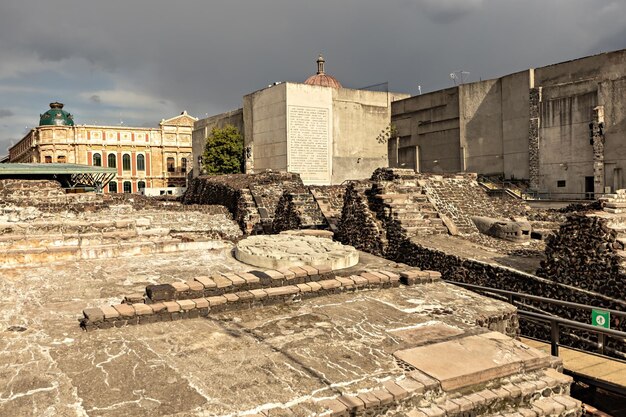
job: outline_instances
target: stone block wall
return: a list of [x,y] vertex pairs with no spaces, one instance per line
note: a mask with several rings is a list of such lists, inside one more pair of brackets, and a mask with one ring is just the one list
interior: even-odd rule
[[181,201],[185,204],[217,204],[225,206],[231,213],[245,234],[260,233],[264,232],[270,233],[273,219],[276,208],[284,190],[304,186],[298,174],[279,172],[263,172],[258,174],[236,174],[213,176],[204,176],[193,179]]
[[[210,276],[199,276],[190,281],[147,286],[145,294],[133,294],[126,296],[122,302],[111,306],[95,307],[85,309],[80,324],[85,330],[91,330],[200,317],[205,317],[210,314],[233,310],[298,301],[304,299],[338,293],[397,287],[401,284],[412,285],[437,282],[442,275],[434,271],[422,271],[414,268],[402,267],[376,271],[352,270],[348,272],[334,271],[327,267],[300,266],[275,270],[256,270],[239,273],[214,273]],[[516,325],[516,316],[510,312],[504,316],[497,315],[489,319],[479,318],[482,326],[487,326],[491,323],[506,327]]]
[[0,182],[0,199],[6,200],[38,199],[43,198],[64,196],[65,192],[61,187],[60,182],[49,180],[33,180],[11,179],[2,179]]

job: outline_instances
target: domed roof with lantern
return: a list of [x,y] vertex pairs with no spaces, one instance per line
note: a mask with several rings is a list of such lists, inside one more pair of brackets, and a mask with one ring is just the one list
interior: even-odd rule
[[68,112],[62,109],[64,107],[63,103],[58,102],[50,103],[50,109],[44,113],[40,115],[40,119],[39,126],[74,126],[73,116]]
[[322,55],[320,54],[317,60],[317,73],[309,77],[303,84],[337,88],[342,88],[341,83],[337,79],[332,76],[325,73],[325,61]]

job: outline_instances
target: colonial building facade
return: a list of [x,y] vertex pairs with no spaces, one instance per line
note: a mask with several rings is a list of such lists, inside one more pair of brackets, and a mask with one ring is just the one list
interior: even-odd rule
[[105,188],[104,193],[135,193],[147,188],[185,187],[187,173],[192,169],[192,133],[194,122],[198,120],[184,112],[180,115],[160,122],[159,128],[142,128],[119,126],[103,126],[75,125],[72,116],[64,110],[62,103],[51,103],[48,111],[41,116],[40,125],[34,128],[19,142],[9,149],[9,162],[50,163],[70,163],[117,168],[117,177]]

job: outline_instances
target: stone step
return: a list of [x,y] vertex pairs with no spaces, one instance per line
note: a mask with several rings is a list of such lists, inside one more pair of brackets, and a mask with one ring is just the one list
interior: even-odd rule
[[404,203],[408,203],[411,202],[410,195],[408,194],[377,194],[376,197],[377,198],[385,202],[386,203],[396,203],[396,204],[400,202]]
[[27,249],[12,249],[0,251],[0,268],[57,262],[77,261],[83,259],[97,259],[123,257],[190,250],[209,249],[225,245],[221,242],[207,239],[189,242],[184,242],[180,239],[171,238],[159,239],[110,244],[74,245],[51,247],[43,247]]
[[623,202],[621,201],[612,200],[605,203],[604,206],[606,208],[626,208],[626,198]]
[[535,401],[530,406],[522,406],[509,410],[494,414],[489,414],[488,417],[542,417],[546,416],[555,417],[577,417],[581,415],[582,405],[580,401],[567,395],[556,395],[551,397],[541,398]]
[[434,219],[438,218],[438,214],[435,212],[424,211],[406,212],[399,212],[393,211],[392,216],[397,220],[402,221],[406,220],[427,219]]
[[434,225],[432,226],[419,226],[403,227],[408,236],[415,235],[419,235],[440,234],[444,234],[448,232],[447,227]]
[[119,231],[103,232],[73,233],[62,233],[40,235],[34,234],[10,234],[0,235],[0,248],[4,250],[13,249],[24,249],[44,247],[85,246],[96,244],[112,243],[122,241],[141,241],[146,239],[167,237],[170,233],[170,229],[162,228],[145,229],[133,230],[123,229]]
[[[49,233],[53,232],[70,233],[74,232],[79,233],[86,233],[92,231],[103,231],[124,230],[135,229],[137,226],[137,220],[95,221],[74,221],[70,220],[62,221],[46,220],[48,221],[20,222],[12,222],[0,223],[0,230],[4,233]],[[149,223],[144,224],[149,225]]]
[[420,219],[406,219],[399,221],[403,228],[420,227],[424,227],[443,226],[443,223],[442,219],[436,218],[424,218]]

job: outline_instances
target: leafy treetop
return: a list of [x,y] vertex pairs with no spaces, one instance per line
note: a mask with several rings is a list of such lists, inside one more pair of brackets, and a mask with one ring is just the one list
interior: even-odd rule
[[227,125],[222,128],[214,127],[207,138],[203,155],[202,164],[205,171],[209,174],[226,174],[239,173],[243,172],[244,157],[243,154],[243,137],[235,126],[231,125]]

